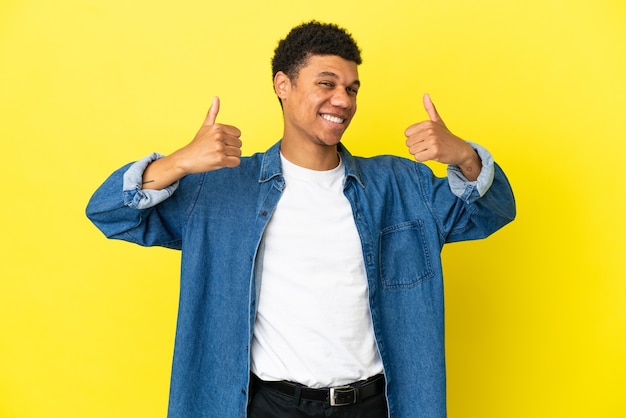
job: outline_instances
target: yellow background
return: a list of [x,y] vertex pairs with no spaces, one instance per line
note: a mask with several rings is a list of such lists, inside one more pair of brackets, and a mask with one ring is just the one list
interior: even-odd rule
[[341,1],[288,2],[284,1],[2,0],[0,7],[0,137],[2,141],[0,227],[0,418],[78,417],[165,417],[178,293],[179,253],[162,249],[147,249],[105,239],[83,216],[89,196],[111,170],[155,150],[167,153],[191,140],[215,94],[223,100],[218,120],[241,128],[245,154],[265,149],[279,138],[282,124],[279,105],[273,94],[269,61],[276,43],[293,26],[311,17],[347,26],[364,50],[358,112],[344,141],[354,154],[405,153],[403,130],[410,124],[426,118],[420,96],[429,91],[451,131],[489,147],[510,178],[518,201],[518,220],[486,241],[450,245],[445,250],[449,410],[451,418],[626,417],[626,268],[625,253],[626,59],[626,3],[622,0],[533,0]]

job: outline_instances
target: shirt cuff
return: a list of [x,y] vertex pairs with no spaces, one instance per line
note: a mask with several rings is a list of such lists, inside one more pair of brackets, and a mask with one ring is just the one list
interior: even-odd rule
[[171,185],[161,190],[143,189],[142,186],[143,174],[148,165],[156,160],[164,157],[164,155],[157,153],[153,153],[132,164],[123,175],[123,186],[124,204],[129,207],[137,209],[146,209],[155,206],[171,196],[180,184],[178,180]]
[[482,169],[476,181],[469,181],[463,174],[460,168],[454,164],[447,167],[448,181],[453,194],[462,199],[467,203],[471,203],[484,195],[490,187],[494,178],[494,162],[493,157],[489,151],[480,145],[467,141],[467,142],[477,153],[482,162]]

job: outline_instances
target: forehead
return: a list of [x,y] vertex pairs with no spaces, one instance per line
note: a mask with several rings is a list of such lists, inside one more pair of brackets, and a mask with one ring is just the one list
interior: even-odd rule
[[333,76],[347,83],[351,83],[358,82],[358,65],[353,61],[347,60],[339,56],[333,55],[311,55],[307,60],[304,66],[302,66],[299,72],[300,76],[315,77]]

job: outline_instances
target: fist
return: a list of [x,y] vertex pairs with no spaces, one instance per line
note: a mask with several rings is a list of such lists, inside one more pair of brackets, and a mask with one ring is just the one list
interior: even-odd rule
[[461,165],[470,158],[473,158],[474,151],[469,144],[449,131],[436,109],[429,95],[425,94],[423,100],[423,105],[430,119],[410,126],[405,130],[406,142],[409,152],[416,160],[422,162],[430,160],[447,164]]
[[216,123],[217,116],[220,108],[220,102],[218,97],[214,97],[213,101],[206,118],[193,140],[186,146],[177,151],[177,158],[184,162],[185,170],[187,174],[204,172],[229,167],[237,167],[240,163],[242,141],[240,139],[241,133],[239,129],[234,126]]

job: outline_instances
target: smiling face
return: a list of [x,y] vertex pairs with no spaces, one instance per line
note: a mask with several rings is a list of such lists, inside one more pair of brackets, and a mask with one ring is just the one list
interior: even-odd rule
[[285,73],[278,72],[275,77],[275,89],[283,104],[284,120],[284,128],[283,143],[292,149],[298,148],[305,152],[316,152],[328,149],[333,153],[356,112],[356,98],[359,87],[357,64],[335,55],[311,55],[300,69],[294,80],[289,79]]

